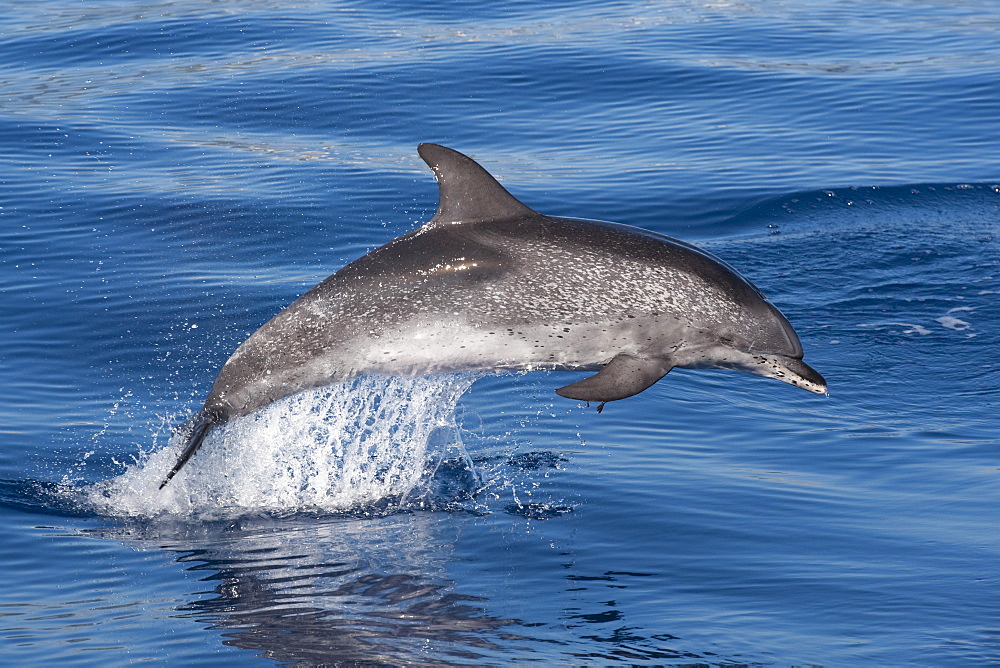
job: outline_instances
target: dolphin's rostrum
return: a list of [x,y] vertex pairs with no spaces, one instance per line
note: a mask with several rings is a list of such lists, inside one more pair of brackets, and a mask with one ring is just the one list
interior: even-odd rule
[[722,261],[687,243],[627,225],[542,215],[518,201],[475,161],[456,151],[434,144],[421,144],[418,152],[433,170],[440,188],[439,208],[431,221],[348,264],[281,311],[240,345],[221,370],[201,411],[188,424],[187,445],[160,488],[190,459],[212,427],[250,413],[290,394],[368,374],[408,376],[478,369],[534,369],[599,370],[597,374],[556,390],[563,397],[603,404],[638,394],[675,368],[731,368],[778,379],[816,393],[826,393],[825,379],[802,361],[803,349],[789,322],[751,283]]

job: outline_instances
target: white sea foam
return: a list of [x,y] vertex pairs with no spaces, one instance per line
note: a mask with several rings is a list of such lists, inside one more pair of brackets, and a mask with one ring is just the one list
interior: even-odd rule
[[477,374],[452,374],[417,378],[363,377],[347,383],[293,395],[254,414],[213,429],[196,455],[162,491],[159,486],[179,452],[182,443],[174,436],[168,446],[153,452],[120,475],[83,489],[87,503],[104,515],[132,517],[175,515],[209,518],[264,512],[338,512],[375,507],[416,506],[430,491],[430,481],[444,456],[460,456],[472,467],[455,423],[455,409],[459,398],[477,378]]
[[936,321],[946,328],[958,331],[963,331],[968,329],[971,327],[970,323],[950,315],[946,315],[935,319]]
[[972,307],[964,306],[950,309],[945,316],[943,316],[935,319],[944,327],[958,331],[964,331],[969,329],[973,326],[968,322],[951,315],[959,312],[966,312],[970,313],[976,310]]
[[889,327],[903,327],[902,333],[907,334],[918,334],[923,336],[933,333],[929,329],[919,324],[903,322],[875,322],[873,323],[860,323],[858,327],[872,328],[877,331]]

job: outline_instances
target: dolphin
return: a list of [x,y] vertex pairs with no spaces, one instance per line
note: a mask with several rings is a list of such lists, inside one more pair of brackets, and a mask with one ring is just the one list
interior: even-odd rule
[[802,361],[803,347],[789,322],[754,286],[723,261],[687,243],[628,225],[540,214],[519,201],[474,160],[452,149],[424,142],[417,151],[434,172],[439,188],[439,206],[431,221],[351,262],[297,299],[245,340],[224,364],[202,409],[185,424],[186,445],[161,488],[186,464],[213,427],[248,414],[291,394],[369,374],[409,376],[481,369],[598,370],[596,374],[555,390],[562,397],[604,405],[642,392],[675,368],[730,368],[780,380],[818,394],[827,393],[825,378]]

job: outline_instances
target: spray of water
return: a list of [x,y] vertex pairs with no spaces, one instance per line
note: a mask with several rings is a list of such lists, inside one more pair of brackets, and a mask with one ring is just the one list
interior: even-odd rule
[[101,514],[122,517],[152,517],[167,515],[212,518],[260,513],[336,512],[424,507],[433,501],[433,478],[443,459],[464,461],[469,472],[467,485],[475,486],[478,480],[455,421],[456,402],[477,378],[477,374],[455,374],[414,378],[366,376],[340,385],[297,394],[246,417],[214,429],[186,467],[161,491],[159,485],[182,446],[174,437],[169,445],[148,455],[116,477],[85,488],[86,503]]

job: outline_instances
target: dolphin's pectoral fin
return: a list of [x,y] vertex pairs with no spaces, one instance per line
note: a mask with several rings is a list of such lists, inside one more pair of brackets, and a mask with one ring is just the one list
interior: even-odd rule
[[615,357],[595,375],[555,390],[561,396],[577,400],[601,402],[598,410],[603,409],[605,403],[635,395],[651,386],[668,373],[672,366],[669,362],[662,360],[643,358],[621,353]]

